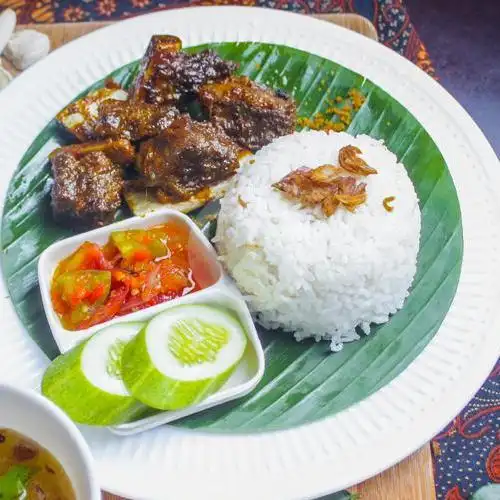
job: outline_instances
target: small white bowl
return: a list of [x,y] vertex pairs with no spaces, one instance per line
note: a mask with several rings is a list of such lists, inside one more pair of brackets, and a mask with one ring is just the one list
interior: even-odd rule
[[18,389],[10,386],[0,384],[0,428],[11,429],[31,439],[49,451],[61,464],[68,476],[75,492],[77,500],[101,500],[100,488],[93,470],[93,461],[88,447],[83,437],[73,422],[55,405],[37,393]]
[[[226,275],[217,259],[217,254],[207,238],[190,218],[179,212],[166,209],[144,217],[135,217],[69,238],[54,244],[45,250],[39,260],[38,273],[43,305],[54,338],[61,352],[66,352],[98,331],[112,324],[134,321],[148,321],[161,312],[177,305],[198,303],[219,305],[230,309],[237,315],[246,331],[250,342],[236,370],[221,389],[198,404],[176,411],[161,412],[153,416],[110,428],[112,432],[122,435],[139,433],[246,395],[258,384],[264,373],[265,362],[263,349],[249,311],[241,294],[230,278]],[[64,328],[53,308],[50,295],[50,286],[53,274],[59,262],[73,252],[85,241],[94,242],[101,245],[107,242],[112,231],[132,229],[145,229],[167,222],[169,219],[186,224],[192,233],[188,243],[191,269],[203,288],[179,298],[113,319],[85,330],[71,331]]]
[[[202,278],[200,285],[206,289],[222,280],[223,272],[214,249],[202,232],[190,218],[179,212],[172,210],[165,210],[160,213],[156,213],[143,217],[135,217],[65,239],[52,245],[45,250],[40,257],[38,265],[38,276],[43,305],[53,336],[61,353],[65,353],[98,331],[110,325],[125,321],[143,321],[151,318],[163,310],[164,303],[122,316],[114,318],[108,321],[83,330],[71,331],[64,328],[52,305],[50,290],[53,274],[59,262],[70,255],[82,244],[87,241],[103,245],[108,241],[111,232],[134,229],[146,229],[173,220],[187,225],[191,236],[188,243],[188,249],[190,257],[190,263],[195,275],[200,274]],[[171,302],[182,303],[184,297]]]

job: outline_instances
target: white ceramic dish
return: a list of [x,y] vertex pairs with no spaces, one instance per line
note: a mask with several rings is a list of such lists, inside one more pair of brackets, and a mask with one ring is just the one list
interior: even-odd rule
[[[86,241],[104,245],[108,240],[111,232],[132,229],[146,229],[173,220],[188,226],[190,233],[188,248],[191,266],[195,274],[202,278],[200,284],[202,288],[207,288],[216,284],[222,280],[223,276],[222,268],[218,262],[216,253],[210,243],[193,221],[181,213],[171,210],[163,210],[162,212],[144,217],[135,217],[74,236],[63,240],[52,245],[45,250],[40,257],[38,265],[38,274],[41,294],[45,312],[54,338],[61,352],[64,353],[99,330],[109,325],[125,321],[146,321],[164,309],[161,304],[120,317],[118,317],[85,330],[71,331],[64,328],[53,308],[50,296],[50,288],[53,274],[60,261],[67,257]],[[182,303],[187,296],[171,302],[175,304]]]
[[[172,33],[182,38],[185,46],[221,41],[261,41],[287,45],[330,59],[365,76],[404,105],[426,129],[442,152],[458,192],[462,216],[464,243],[463,265],[456,296],[448,314],[432,341],[407,369],[375,394],[342,412],[312,424],[284,431],[255,434],[210,434],[166,426],[135,436],[116,436],[103,429],[83,429],[97,461],[102,488],[129,498],[152,499],[156,498],[266,500],[317,498],[361,481],[398,462],[424,444],[453,418],[480,386],[498,357],[500,346],[500,280],[500,187],[500,171],[498,160],[487,140],[462,107],[438,84],[411,63],[380,44],[336,26],[304,16],[268,9],[233,7],[201,7],[161,12],[121,22],[74,41],[34,66],[0,93],[0,108],[8,120],[0,119],[1,206],[11,175],[31,142],[54,115],[84,89],[120,66],[141,57],[152,33]],[[27,387],[37,387],[48,360],[22,327],[8,299],[1,299],[4,335],[0,336],[0,351],[5,355],[0,367],[0,378]],[[0,298],[8,295],[2,282]],[[36,81],[37,93],[32,91]]]
[[121,435],[128,435],[152,429],[159,426],[241,397],[249,393],[259,383],[264,373],[265,364],[263,349],[253,322],[247,307],[236,288],[232,288],[228,281],[222,280],[213,286],[205,290],[188,295],[178,301],[172,301],[162,305],[164,310],[179,304],[194,304],[198,303],[222,306],[235,312],[248,335],[250,341],[243,357],[235,371],[221,389],[198,404],[178,411],[165,411],[153,416],[130,423],[117,426],[110,429],[115,433]]
[[[144,217],[135,217],[63,240],[52,245],[44,251],[39,260],[38,271],[41,295],[46,315],[55,340],[61,352],[66,352],[98,331],[112,324],[134,321],[148,321],[161,312],[176,305],[202,303],[222,306],[236,313],[248,335],[249,343],[244,356],[233,374],[221,389],[200,403],[178,411],[161,412],[153,416],[111,428],[113,432],[123,435],[133,434],[151,429],[246,395],[255,387],[263,376],[265,364],[263,350],[249,311],[240,293],[223,271],[218,261],[214,249],[195,223],[188,217],[176,211],[166,209]],[[188,247],[191,268],[203,289],[164,303],[113,319],[85,330],[71,331],[64,328],[53,308],[50,296],[50,286],[53,274],[59,262],[77,249],[83,242],[88,241],[102,245],[107,242],[112,231],[135,229],[146,229],[170,221],[175,221],[186,225],[190,232]]]
[[33,440],[43,447],[50,451],[63,467],[71,482],[78,500],[101,500],[101,493],[93,468],[93,460],[87,444],[75,425],[59,408],[35,392],[22,390],[6,385],[0,384],[0,428],[11,429]]

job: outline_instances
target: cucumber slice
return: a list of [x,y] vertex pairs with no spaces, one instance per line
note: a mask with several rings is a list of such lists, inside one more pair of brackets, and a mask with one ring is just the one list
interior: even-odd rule
[[105,328],[67,353],[55,359],[45,372],[42,383],[42,393],[65,411],[76,423],[101,426],[114,425],[132,420],[147,410],[129,394],[121,378],[121,356],[126,345],[144,327],[144,323],[122,323]]
[[228,379],[243,355],[247,344],[247,338],[243,327],[233,314],[224,309],[202,305],[187,305],[172,308],[158,315],[126,346],[122,360],[123,379],[127,388],[136,399],[153,408],[164,410],[176,410],[195,404],[218,390]]

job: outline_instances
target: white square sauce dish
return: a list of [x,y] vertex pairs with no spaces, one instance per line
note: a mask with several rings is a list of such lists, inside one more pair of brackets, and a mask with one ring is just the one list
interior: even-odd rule
[[[249,311],[240,293],[219,264],[215,250],[196,224],[187,216],[172,210],[163,210],[145,217],[135,217],[63,240],[52,245],[40,257],[38,271],[43,305],[54,338],[62,354],[49,366],[42,383],[42,392],[79,424],[104,426],[121,435],[141,432],[246,395],[258,384],[264,373],[264,353]],[[121,315],[102,315],[103,306],[93,295],[96,290],[107,297],[106,304],[112,303],[113,294],[118,295],[123,263],[127,256],[142,257],[144,246],[135,244],[145,235],[146,246],[162,242],[164,253],[149,255],[154,263],[178,262],[177,248],[182,248],[189,270],[190,285],[174,295],[144,303]],[[127,300],[134,302],[134,291],[141,297],[144,289],[135,290],[129,276],[149,276],[140,262],[126,261]],[[101,248],[107,265],[82,264],[81,245],[95,245],[84,248]],[[72,300],[82,298],[82,288],[85,293],[85,306],[85,321],[73,324]],[[171,227],[177,228],[183,236],[184,248],[176,237],[159,232]]]

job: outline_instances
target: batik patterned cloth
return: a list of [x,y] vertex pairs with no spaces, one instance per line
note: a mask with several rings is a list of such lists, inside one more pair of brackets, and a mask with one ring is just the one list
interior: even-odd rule
[[[277,8],[305,13],[358,13],[369,19],[376,27],[381,42],[414,62],[425,71],[434,76],[434,70],[426,50],[413,26],[401,0],[168,0],[9,0],[0,0],[0,9],[10,7],[15,9],[20,23],[41,23],[116,20],[155,10],[198,5],[211,5],[234,4]],[[437,498],[447,500],[461,500],[469,497],[482,486],[500,482],[500,363],[477,395],[458,417],[443,430],[432,442]]]
[[[432,447],[437,498],[445,500],[461,500],[469,498],[482,486],[495,483],[500,483],[500,360],[492,373],[473,399],[461,413],[438,435],[431,441]],[[500,500],[500,493],[498,489],[491,488],[491,500]]]
[[424,70],[432,74],[434,71],[426,50],[412,24],[405,8],[399,0],[167,0],[35,0],[0,0],[0,6],[16,9],[20,23],[41,23],[113,20],[124,18],[155,10],[197,5],[216,5],[235,4],[276,8],[305,13],[325,13],[348,12],[359,13],[372,21],[378,30],[380,41],[389,47],[397,51],[420,66]]

